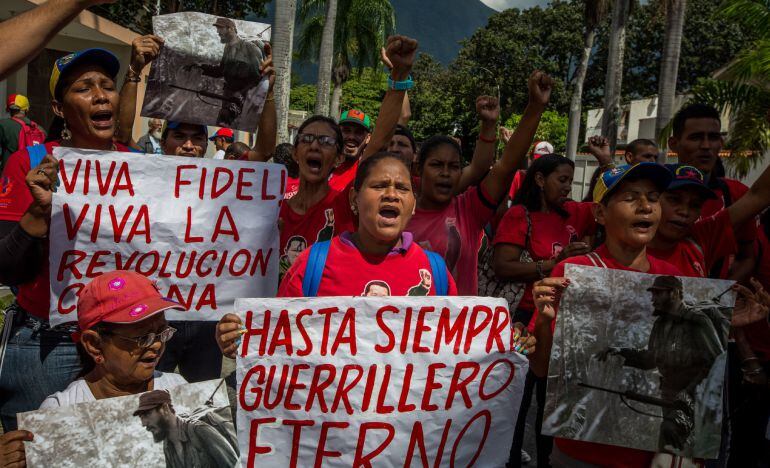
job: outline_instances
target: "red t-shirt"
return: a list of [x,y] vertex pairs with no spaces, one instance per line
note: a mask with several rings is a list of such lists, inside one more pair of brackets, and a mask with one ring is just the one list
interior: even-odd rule
[[[429,259],[421,247],[412,241],[410,233],[404,233],[402,244],[404,248],[397,249],[384,256],[374,256],[361,253],[344,234],[333,238],[330,247],[318,290],[317,296],[379,296],[383,295],[400,296],[436,296],[436,291]],[[280,285],[277,297],[303,297],[302,285],[309,254],[309,249],[301,254],[285,275]],[[457,288],[451,275],[448,271],[448,295],[457,295]]]
[[[29,153],[25,147],[10,156],[5,166],[0,183],[0,220],[18,222],[34,200],[26,184],[26,175],[31,170]],[[19,285],[18,292],[16,300],[21,307],[32,315],[47,320],[49,315],[50,303],[49,265],[47,261],[41,266],[37,275],[32,281]],[[60,141],[44,143],[48,154],[53,154],[53,148],[60,146]],[[131,151],[128,147],[115,143],[116,150],[123,152]],[[44,254],[46,259],[48,256],[48,245],[46,241]]]
[[[766,362],[770,361],[770,323],[766,320],[762,320],[743,327],[744,334],[752,350],[761,361]],[[758,231],[758,241],[757,245],[758,255],[758,264],[755,274],[756,279],[761,283],[765,290],[770,290],[770,243],[764,231],[761,227]]]
[[346,159],[332,171],[329,180],[330,187],[334,190],[342,191],[349,185],[353,183],[357,170],[360,159]]
[[293,197],[298,192],[300,183],[298,178],[287,177],[285,193],[284,195],[284,199],[289,199]]
[[521,188],[524,179],[526,175],[526,170],[518,170],[515,174],[514,178],[509,191],[509,196],[511,200],[513,200],[517,191]]
[[416,209],[414,214],[407,227],[407,231],[412,233],[416,242],[424,248],[438,253],[444,258],[450,271],[457,282],[460,295],[477,296],[478,284],[477,270],[478,254],[484,227],[494,216],[496,207],[479,186],[473,186],[461,194],[452,198],[450,203],[443,210],[430,210]]
[[[564,247],[594,232],[596,224],[591,210],[592,202],[577,202],[571,201],[565,203],[563,207],[569,215],[566,219],[555,212],[530,212],[529,217],[531,221],[531,234],[528,246],[526,240],[528,225],[526,217],[526,211],[523,205],[514,205],[506,213],[497,229],[493,244],[512,244],[522,248],[528,248],[533,261],[548,260],[558,257]],[[529,311],[535,310],[531,292],[533,283],[529,283],[517,308]]]
[[723,209],[711,216],[700,218],[692,227],[690,237],[682,240],[670,251],[661,250],[648,247],[647,251],[650,255],[674,265],[680,269],[684,276],[695,277],[707,277],[716,260],[735,254],[737,246],[728,211]]
[[300,253],[317,241],[329,240],[333,237],[345,231],[350,231],[354,230],[353,215],[350,206],[349,187],[344,191],[329,190],[328,194],[320,201],[308,209],[305,214],[299,215],[285,202],[281,204],[279,215],[281,221],[280,242],[280,275],[284,275]]
[[[712,216],[725,207],[725,196],[719,184],[711,185],[712,190],[717,196],[717,198],[708,200],[704,203],[701,214],[702,217]],[[752,220],[737,226],[734,233],[738,243],[751,243],[756,241],[757,237],[757,233],[756,220]],[[731,203],[734,203],[748,192],[749,188],[739,181],[727,178],[720,178],[728,188]],[[734,258],[733,254],[723,257],[715,257],[715,261],[724,258],[724,262],[721,271],[720,278],[727,278],[730,267]]]
[[[570,457],[583,462],[610,468],[649,468],[655,453],[641,450],[562,438],[554,438],[555,443],[561,452]],[[605,267],[611,269],[630,271],[636,271],[621,264],[614,259],[605,245],[601,245],[594,253],[602,260],[597,263],[592,254],[568,258],[555,266],[551,273],[551,277],[560,277],[564,276],[565,265],[570,264]],[[657,275],[668,275],[681,276],[681,272],[674,266],[664,261],[648,255],[650,267],[646,273]],[[539,312],[535,311],[535,315],[530,323],[530,331],[534,331],[535,318]],[[555,319],[551,327],[552,333],[555,325]]]

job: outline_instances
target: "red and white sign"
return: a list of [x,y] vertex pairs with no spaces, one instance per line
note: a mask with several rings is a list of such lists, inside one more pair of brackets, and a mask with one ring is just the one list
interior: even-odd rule
[[366,466],[504,466],[508,458],[528,364],[527,359],[513,350],[514,340],[508,309],[504,299],[468,297],[328,297],[291,299],[238,299],[235,307],[245,326],[237,357],[238,405],[237,421],[242,467]]
[[186,312],[166,312],[169,320],[217,320],[225,313],[232,311],[234,300],[239,297],[272,296],[277,291],[278,269],[278,240],[277,219],[285,178],[285,169],[275,164],[165,156],[153,157],[129,153],[89,151],[59,147],[53,151],[59,162],[59,185],[53,199],[50,239],[51,324],[55,325],[76,320],[76,298],[83,286],[96,276],[115,269],[133,270],[156,280],[162,293],[186,307]]

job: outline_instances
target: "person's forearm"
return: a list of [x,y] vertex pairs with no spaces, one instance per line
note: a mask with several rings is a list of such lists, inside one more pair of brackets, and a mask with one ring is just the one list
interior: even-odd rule
[[770,165],[762,173],[758,179],[753,183],[749,190],[744,196],[737,200],[727,209],[729,213],[731,222],[734,227],[741,225],[757,215],[770,205]]
[[534,335],[537,341],[537,345],[534,353],[529,356],[530,364],[530,368],[535,375],[540,378],[547,377],[548,370],[553,338],[551,330],[551,321],[543,318],[539,313],[535,321]]
[[513,134],[506,145],[502,158],[495,164],[504,171],[512,174],[525,157],[531,145],[540,122],[541,117],[546,107],[538,104],[530,103],[527,106],[520,122]]
[[0,81],[4,79],[34,58],[55,35],[86,8],[99,2],[92,0],[49,0],[47,3],[0,23],[0,41],[3,45],[3,52],[0,56]]
[[386,149],[395,132],[395,127],[399,120],[406,91],[400,91],[389,89],[386,93],[383,99],[378,116],[375,128],[370,140],[365,149],[361,159],[364,159]]
[[13,286],[30,281],[38,272],[43,260],[43,245],[44,239],[32,236],[23,229],[19,223],[7,221],[0,221],[0,283]]
[[271,92],[266,99],[260,119],[257,141],[253,151],[249,152],[249,159],[262,162],[269,160],[273,153],[277,142],[277,116],[274,97]]
[[537,262],[529,262],[525,263],[517,260],[512,260],[500,259],[494,256],[493,261],[493,268],[496,276],[502,280],[518,282],[533,282],[541,279],[541,273],[547,277],[555,265],[555,261],[551,260],[542,261],[541,271],[538,271]]
[[457,193],[461,193],[471,186],[478,184],[488,173],[491,167],[494,163],[495,156],[497,127],[496,122],[482,122],[479,138],[476,143],[472,160],[469,166],[463,169]]
[[410,101],[409,97],[408,92],[406,92],[403,101],[401,114],[399,118],[398,124],[399,124],[405,127],[407,126],[411,118],[411,110]]
[[127,78],[121,88],[118,121],[118,126],[115,133],[115,139],[119,142],[126,145],[131,145],[132,139],[133,127],[136,115],[136,106],[138,83],[130,80]]

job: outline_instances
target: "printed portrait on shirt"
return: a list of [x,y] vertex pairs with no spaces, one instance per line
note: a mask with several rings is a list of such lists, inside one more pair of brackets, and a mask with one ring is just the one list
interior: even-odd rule
[[390,286],[384,281],[378,280],[373,280],[368,282],[365,286],[362,296],[375,297],[379,297],[390,296],[391,294]]
[[410,288],[407,293],[407,296],[425,296],[429,295],[432,283],[432,276],[430,271],[426,269],[419,269],[420,282],[416,285]]
[[317,234],[316,242],[320,242],[324,241],[331,240],[334,234],[334,212],[332,208],[327,208],[324,212],[326,220],[324,225],[322,229]]
[[297,258],[307,247],[307,242],[304,237],[298,235],[290,237],[280,258],[280,274],[283,275],[294,262]]

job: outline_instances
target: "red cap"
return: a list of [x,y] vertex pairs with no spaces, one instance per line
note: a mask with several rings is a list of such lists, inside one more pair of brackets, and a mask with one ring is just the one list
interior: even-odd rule
[[232,129],[226,128],[220,128],[213,136],[208,139],[212,141],[217,137],[222,137],[230,139],[234,139],[234,134]]
[[[109,272],[95,278],[83,288],[79,296],[77,307],[79,328],[81,332],[87,330],[101,322],[124,324],[142,321],[156,314],[169,309],[186,310],[181,305],[168,299],[162,297],[157,287],[149,278],[132,271],[119,270]],[[75,339],[79,339],[79,335]]]

